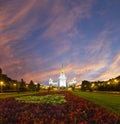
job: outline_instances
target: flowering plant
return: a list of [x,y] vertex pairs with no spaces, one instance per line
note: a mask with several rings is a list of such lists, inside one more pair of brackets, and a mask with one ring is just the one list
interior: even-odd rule
[[56,94],[63,95],[66,101],[67,102],[61,103],[63,104],[39,103],[33,103],[21,102],[15,98],[10,98],[0,99],[0,124],[120,124],[120,116],[110,112],[105,109],[86,100],[77,96],[73,95],[72,93],[66,92],[42,92],[44,93],[36,94],[37,98],[42,96],[51,95],[53,94],[53,96]]
[[61,104],[66,102],[66,100],[64,98],[65,96],[58,94],[53,94],[55,95],[51,95],[39,96],[27,96],[17,97],[16,100],[21,102],[32,103],[41,103],[52,104],[56,104],[54,105],[59,104]]

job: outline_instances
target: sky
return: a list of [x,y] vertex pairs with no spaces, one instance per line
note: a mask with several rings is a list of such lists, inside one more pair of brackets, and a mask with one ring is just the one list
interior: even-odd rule
[[64,70],[68,80],[69,81],[76,77],[78,85],[83,80],[95,81],[102,80],[107,80],[116,77],[120,75],[120,0],[0,0],[0,69],[2,67],[3,73],[14,79],[19,80],[22,78],[29,83],[31,79],[35,82],[48,82],[50,77],[51,78],[56,81],[57,81],[59,77],[61,68],[63,63]]

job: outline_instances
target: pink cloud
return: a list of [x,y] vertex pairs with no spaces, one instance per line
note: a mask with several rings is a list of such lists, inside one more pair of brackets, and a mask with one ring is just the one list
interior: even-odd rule
[[98,79],[102,80],[106,80],[116,77],[120,75],[120,67],[119,69],[120,63],[120,52],[118,52],[114,58],[112,62],[109,66],[107,70],[98,77]]
[[72,8],[70,9],[72,10],[66,11],[65,5],[64,7],[63,5],[59,3],[59,6],[56,7],[56,4],[54,5],[52,10],[51,13],[51,14],[54,19],[52,23],[50,24],[49,25],[48,29],[45,31],[42,37],[54,38],[54,40],[56,36],[57,38],[62,35],[65,34],[65,36],[67,32],[68,34],[71,29],[72,31],[72,27],[73,29],[75,25],[77,19],[79,19],[79,20],[89,16],[90,15],[90,11],[91,7],[93,4],[92,0],[90,1],[85,2],[87,3],[83,2],[83,4],[81,1],[81,4]]
[[106,63],[102,62],[98,63],[96,63],[83,65],[83,66],[78,69],[75,70],[75,73],[78,74],[82,73],[86,73],[86,74],[90,72],[88,71],[97,71],[105,67]]
[[[23,0],[22,3],[12,2],[8,5],[1,9],[0,16],[0,48],[2,52],[0,54],[1,60],[1,66],[7,73],[7,69],[9,69],[9,74],[14,75],[16,70],[19,72],[14,77],[18,78],[23,77],[28,82],[30,78],[36,81],[48,79],[53,75],[57,77],[60,72],[59,68],[59,64],[65,63],[65,71],[70,79],[76,76],[79,81],[84,80],[84,78],[88,76],[92,71],[94,74],[107,66],[111,53],[110,49],[111,41],[106,37],[112,33],[107,29],[103,29],[100,34],[96,35],[93,40],[87,41],[81,40],[81,38],[84,39],[85,35],[82,31],[78,31],[76,27],[76,22],[77,20],[81,21],[84,18],[91,18],[91,8],[93,4],[93,0],[88,0],[83,2],[79,5],[74,6],[68,11],[66,7],[62,3],[61,1],[56,1],[52,6],[49,0],[31,0],[27,2]],[[44,38],[49,40],[51,49],[50,57],[45,58],[34,53],[30,55],[24,56],[24,55],[19,58],[14,58],[15,54],[17,55],[22,53],[23,54],[30,50],[44,41]],[[103,80],[112,77],[120,73],[119,66],[120,57],[118,53],[112,63],[107,70],[95,79],[101,79]],[[29,35],[32,35],[32,32],[42,28],[46,27],[42,34],[36,36],[35,40],[40,42],[37,42],[30,40],[30,45],[17,50],[11,45],[16,46],[18,42],[18,44],[23,43],[24,39]],[[48,10],[46,8],[50,5],[47,21],[43,22],[42,18],[38,18],[38,16],[42,17],[41,15],[42,11]],[[36,71],[31,69],[32,66],[37,67],[43,67],[43,64],[51,63],[49,69],[45,68],[41,70]],[[76,38],[78,42],[82,42],[81,44],[80,46],[74,46],[74,39]],[[60,57],[65,54],[67,54],[65,59],[64,57],[59,61],[56,60],[57,57]],[[30,14],[33,10],[36,12],[33,18],[29,18]],[[51,64],[52,59],[58,62],[57,64],[53,63]],[[86,54],[81,57],[82,52]],[[35,25],[39,23],[38,22],[42,25]],[[85,42],[85,47],[82,43]],[[26,69],[27,73],[23,70]]]
[[0,23],[2,23],[3,26],[8,26],[14,23],[18,23],[16,22],[22,20],[25,16],[30,10],[33,6],[35,4],[36,0],[31,0],[28,2],[29,1],[26,2],[22,1],[22,3],[16,2],[9,2],[9,4],[6,4],[6,6],[2,8],[2,13],[3,17],[2,15],[2,21]]
[[[35,80],[33,81],[38,82],[49,81],[49,78],[53,78],[53,80],[58,80],[59,74],[60,76],[61,68],[56,67],[58,68],[51,70],[53,69],[49,70],[45,71],[45,70],[41,72],[42,71],[34,71],[24,74],[23,78],[28,82],[31,80]],[[71,72],[73,67],[70,65],[69,65],[65,67],[64,68],[64,69],[66,76],[68,72],[69,74],[70,70]],[[56,66],[55,64],[54,68]]]

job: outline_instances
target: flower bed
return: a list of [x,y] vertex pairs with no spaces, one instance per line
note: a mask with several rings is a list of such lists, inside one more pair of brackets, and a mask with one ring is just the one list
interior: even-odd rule
[[[15,98],[12,98],[0,99],[0,124],[120,124],[120,116],[117,115],[105,110],[105,109],[94,104],[86,100],[67,92],[57,92],[57,94],[59,94],[64,95],[67,102],[60,105],[47,104],[43,103],[26,103],[17,101]],[[48,95],[48,93],[46,92],[38,95],[36,96],[43,96]],[[56,94],[56,92],[50,92],[49,94]]]
[[39,103],[52,104],[56,105],[65,103],[66,101],[64,98],[65,96],[58,94],[53,94],[55,95],[51,95],[39,96],[25,96],[16,98],[16,100],[20,102],[31,103]]

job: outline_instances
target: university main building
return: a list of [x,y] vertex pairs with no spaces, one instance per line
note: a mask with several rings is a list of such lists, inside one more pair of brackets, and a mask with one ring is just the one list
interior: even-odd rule
[[67,77],[65,76],[64,69],[62,67],[59,78],[57,82],[53,82],[53,81],[50,77],[49,81],[49,85],[51,85],[57,87],[64,87],[65,88],[76,83],[76,79],[73,79],[72,82],[67,82]]

